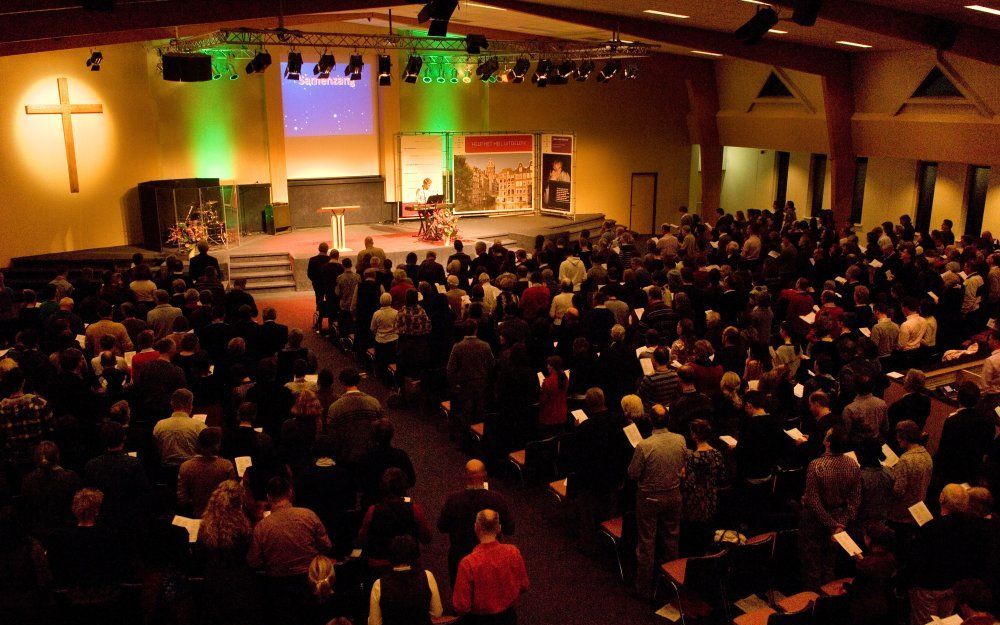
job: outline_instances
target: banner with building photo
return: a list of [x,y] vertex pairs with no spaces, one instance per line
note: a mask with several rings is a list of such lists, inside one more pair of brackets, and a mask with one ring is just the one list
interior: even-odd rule
[[562,215],[572,215],[574,211],[574,195],[572,185],[575,143],[574,135],[556,134],[542,134],[541,139],[541,193],[542,211]]
[[452,170],[455,212],[465,214],[478,213],[522,212],[534,210],[534,192],[535,176],[534,171],[535,137],[531,134],[495,134],[491,135],[454,135],[452,145],[453,157]]

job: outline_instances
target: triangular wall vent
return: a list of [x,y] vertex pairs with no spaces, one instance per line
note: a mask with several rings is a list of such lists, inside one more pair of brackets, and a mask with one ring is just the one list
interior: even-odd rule
[[757,98],[793,98],[795,97],[786,84],[772,71],[758,93]]
[[910,98],[937,98],[948,97],[965,98],[964,94],[958,89],[941,70],[938,66],[934,66],[914,92]]

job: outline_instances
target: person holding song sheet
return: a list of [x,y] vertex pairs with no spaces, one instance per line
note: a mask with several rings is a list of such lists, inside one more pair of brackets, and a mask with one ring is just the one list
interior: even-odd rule
[[835,545],[831,542],[830,537],[843,531],[855,519],[860,503],[861,490],[860,469],[855,461],[845,455],[850,450],[848,434],[842,426],[836,425],[826,433],[824,455],[810,462],[807,468],[805,492],[802,499],[802,508],[799,521],[799,544],[804,584],[806,588],[816,590],[834,578]]
[[636,591],[642,597],[651,597],[654,590],[654,571],[659,563],[655,554],[662,552],[664,561],[668,562],[678,557],[682,499],[680,483],[685,470],[687,451],[684,437],[667,429],[665,411],[654,410],[652,414],[653,432],[650,437],[638,442],[628,470],[629,477],[638,483],[636,502],[636,520],[638,528]]

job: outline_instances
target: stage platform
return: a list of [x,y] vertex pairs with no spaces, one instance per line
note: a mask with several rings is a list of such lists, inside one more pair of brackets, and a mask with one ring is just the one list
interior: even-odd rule
[[[319,243],[330,240],[331,233],[328,227],[293,229],[278,235],[255,234],[242,237],[240,245],[212,250],[211,254],[219,259],[227,278],[246,277],[251,290],[305,290],[311,288],[305,273],[308,259],[316,254]],[[509,247],[531,249],[536,235],[552,237],[564,234],[573,236],[586,229],[596,232],[604,221],[602,213],[578,214],[574,219],[551,216],[522,215],[471,217],[462,218],[459,223],[459,237],[466,245],[470,254],[475,241],[485,241],[488,245],[499,239]],[[14,258],[4,273],[10,288],[38,288],[52,278],[59,267],[67,267],[72,270],[90,267],[101,270],[127,267],[134,253],[142,253],[150,264],[158,265],[171,251],[155,252],[135,246],[117,246]],[[452,251],[441,242],[422,242],[414,236],[420,225],[416,222],[403,222],[396,224],[358,224],[346,226],[348,255],[353,259],[364,246],[364,237],[371,236],[395,264],[403,263],[408,252],[416,252],[421,261],[428,250],[434,250],[446,257]]]

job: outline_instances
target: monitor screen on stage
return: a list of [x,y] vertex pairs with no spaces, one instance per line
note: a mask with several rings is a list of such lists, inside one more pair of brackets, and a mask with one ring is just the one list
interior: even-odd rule
[[280,63],[282,107],[287,175],[289,179],[318,178],[335,178],[351,176],[375,175],[379,173],[377,132],[375,122],[374,89],[371,75],[372,67],[367,58],[361,80],[351,81],[343,74],[344,60],[340,58],[329,79],[319,79],[313,73],[314,63],[304,63],[299,81],[283,79],[287,63]]

